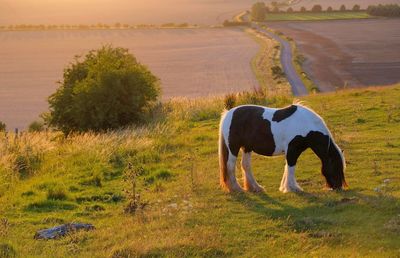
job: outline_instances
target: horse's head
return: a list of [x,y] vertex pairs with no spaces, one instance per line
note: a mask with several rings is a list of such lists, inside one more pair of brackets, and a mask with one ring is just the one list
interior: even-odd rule
[[337,144],[332,144],[329,149],[328,154],[324,161],[322,163],[322,173],[326,179],[326,183],[327,187],[336,190],[340,190],[344,187],[347,187],[344,174],[345,166],[345,162],[343,154],[336,145]]

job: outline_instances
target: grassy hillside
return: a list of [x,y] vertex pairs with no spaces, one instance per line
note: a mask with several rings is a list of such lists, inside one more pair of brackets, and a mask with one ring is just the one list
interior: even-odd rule
[[[77,135],[66,139],[56,133],[25,134],[16,140],[11,134],[0,138],[0,256],[6,254],[22,257],[130,257],[137,256],[239,256],[274,257],[304,256],[342,257],[346,256],[392,257],[400,255],[400,165],[399,161],[400,147],[400,85],[389,88],[353,90],[329,94],[312,95],[302,99],[325,119],[340,146],[344,149],[348,164],[346,173],[349,191],[337,192],[323,190],[319,161],[309,150],[300,157],[297,173],[298,181],[306,192],[283,194],[278,191],[284,164],[283,157],[270,158],[255,156],[253,163],[255,175],[267,191],[262,194],[229,194],[222,192],[218,185],[217,137],[219,114],[222,108],[222,100],[173,101],[160,110],[157,122],[145,127],[110,133]],[[93,223],[97,230],[69,235],[63,239],[51,241],[33,240],[35,230],[73,221]],[[129,190],[129,183],[124,178],[129,163],[144,168],[137,180],[137,188],[146,207],[131,215],[123,212],[129,200],[124,190]],[[287,98],[273,97],[267,101],[272,106],[281,106],[292,102]],[[262,102],[256,96],[241,96],[241,102]]]
[[317,12],[295,13],[267,13],[266,17],[266,21],[310,21],[317,20],[315,21],[326,20],[331,20],[354,19],[359,19],[374,18],[365,12],[357,12],[347,11],[345,12]]

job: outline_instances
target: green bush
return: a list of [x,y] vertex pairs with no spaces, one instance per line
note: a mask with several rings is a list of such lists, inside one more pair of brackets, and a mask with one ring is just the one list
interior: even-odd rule
[[143,65],[138,62],[134,56],[129,53],[127,49],[104,46],[100,49],[90,51],[83,60],[79,57],[64,70],[63,80],[55,93],[49,97],[50,112],[45,118],[47,123],[51,126],[61,130],[66,134],[75,131],[98,131],[116,128],[143,121],[147,112],[153,103],[157,100],[160,90],[157,78]]

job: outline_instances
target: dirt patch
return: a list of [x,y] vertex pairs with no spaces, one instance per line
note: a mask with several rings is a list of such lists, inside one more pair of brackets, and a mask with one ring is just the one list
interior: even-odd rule
[[400,65],[400,30],[396,29],[400,26],[400,19],[376,19],[372,20],[333,21],[315,22],[283,22],[269,23],[269,26],[277,30],[281,31],[295,40],[301,53],[307,58],[303,68],[315,82],[319,87],[321,91],[332,91],[337,88],[348,87],[360,87],[374,85],[387,85],[396,83],[400,81],[400,73],[398,73]]

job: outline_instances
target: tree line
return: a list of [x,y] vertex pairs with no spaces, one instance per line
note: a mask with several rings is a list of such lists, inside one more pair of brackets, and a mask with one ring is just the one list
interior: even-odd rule
[[290,7],[285,10],[280,9],[283,8],[277,4],[271,4],[272,7],[266,6],[264,2],[258,2],[253,5],[251,11],[251,16],[253,21],[264,21],[265,17],[268,13],[280,13],[284,12],[289,13],[294,13],[317,12],[334,12],[338,11],[340,12],[351,11],[355,12],[362,11],[366,11],[370,15],[375,16],[398,17],[400,16],[400,7],[398,4],[376,5],[369,6],[366,10],[362,10],[360,5],[356,4],[349,10],[345,5],[341,5],[338,10],[334,10],[331,6],[324,10],[322,6],[317,4],[308,10],[303,6],[297,11]]
[[376,16],[391,17],[400,17],[400,6],[397,4],[390,4],[384,5],[381,4],[377,5],[372,5],[367,8],[367,13],[370,15]]

